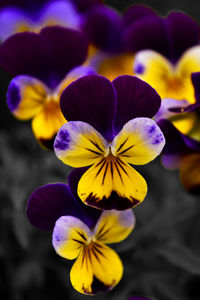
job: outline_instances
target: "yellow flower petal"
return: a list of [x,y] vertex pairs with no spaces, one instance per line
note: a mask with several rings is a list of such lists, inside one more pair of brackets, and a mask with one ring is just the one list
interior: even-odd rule
[[117,158],[110,154],[106,158],[102,158],[84,173],[80,180],[78,184],[78,194],[81,200],[86,204],[102,209],[111,209],[124,210],[132,207],[136,205],[144,199],[146,195],[147,191],[147,187],[146,182],[142,176],[122,159]]
[[89,228],[81,221],[77,218],[70,216],[64,216],[60,218],[59,218],[56,223],[54,228],[53,235],[53,240],[52,238],[53,245],[57,253],[61,256],[68,259],[73,259],[77,258],[80,252],[84,246],[88,241],[91,235],[91,232]]
[[78,292],[85,294],[94,294],[101,291],[106,291],[111,289],[118,284],[122,276],[123,272],[123,266],[121,261],[118,255],[110,248],[99,242],[92,242],[82,250],[78,258],[72,267],[70,274],[70,277],[72,285]]
[[200,46],[195,46],[186,51],[180,59],[176,65],[172,65],[167,59],[158,53],[154,51],[148,50],[141,51],[136,55],[135,60],[134,69],[137,76],[148,83],[155,88],[162,98],[171,98],[179,100],[185,99],[191,103],[195,102],[194,94],[194,90],[191,79],[191,73],[200,71]]
[[106,150],[107,143],[103,137],[90,125],[84,122],[78,121],[71,121],[61,127],[59,131],[55,140],[54,146],[55,152],[58,158],[64,162],[64,163],[73,167],[82,167],[90,165],[96,162],[99,158],[99,157],[103,156]]
[[30,119],[34,116],[40,112],[46,100],[47,94],[47,90],[45,86],[42,82],[35,78],[23,75],[21,75],[14,78],[10,83],[8,88],[7,97],[8,106],[14,115],[18,118],[22,120],[26,120]]
[[57,133],[60,128],[66,121],[61,112],[60,107],[58,102],[53,100],[49,100],[51,101],[47,101],[43,107],[43,109],[36,115],[32,121],[32,129],[35,136],[38,141],[45,144],[45,141],[52,140]]
[[112,142],[112,152],[117,156],[124,159],[127,162],[132,164],[141,165],[145,164],[151,161],[160,154],[165,144],[165,139],[162,132],[156,123],[152,120],[148,118],[136,118],[126,123],[122,129]]
[[94,231],[96,239],[104,243],[116,243],[121,241],[125,239],[132,231],[135,225],[135,217],[131,208],[130,210],[120,211],[113,210],[107,211],[103,211],[95,227]]

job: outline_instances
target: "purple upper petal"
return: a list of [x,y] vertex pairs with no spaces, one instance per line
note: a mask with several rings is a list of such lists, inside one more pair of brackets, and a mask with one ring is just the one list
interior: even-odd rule
[[53,230],[56,220],[62,216],[67,215],[71,215],[79,218],[84,221],[85,217],[81,208],[70,192],[67,185],[60,183],[56,183],[54,184],[49,184],[41,187],[35,190],[31,195],[28,201],[27,210],[26,212],[29,220],[32,224],[42,230]]
[[167,18],[163,18],[158,16],[148,16],[139,20],[135,22],[126,30],[124,39],[125,39],[126,48],[131,51],[136,52],[143,49],[151,49],[159,52],[164,55],[174,63],[183,53],[187,49],[199,43],[200,33],[199,25],[190,17],[183,13],[177,12],[172,12]]
[[134,118],[139,117],[145,117],[152,118],[157,112],[160,106],[161,102],[160,96],[157,93],[150,85],[134,76],[129,76],[125,75],[116,78],[113,82],[113,84],[117,93],[117,107],[115,119],[115,130],[118,131],[123,127],[125,123]]
[[108,140],[112,140],[113,124],[114,111],[115,111],[116,94],[112,84],[109,80],[104,77],[96,75],[90,75],[80,78],[72,83],[66,88],[61,96],[60,105],[61,103],[61,109],[67,121],[82,121],[88,123],[94,127],[98,131]]
[[125,48],[130,51],[136,52],[143,49],[152,49],[157,51],[163,54],[163,55],[167,55],[169,51],[168,41],[167,41],[165,33],[165,28],[164,21],[161,17],[157,16],[148,16],[142,18],[137,21],[133,22],[126,30],[124,34],[124,38]]
[[195,91],[195,98],[197,103],[200,103],[200,72],[196,72],[198,73],[193,73],[192,76],[192,81]]
[[199,43],[200,35],[200,28],[197,22],[194,20],[189,16],[183,13],[177,12],[173,12],[171,13],[170,13],[166,20],[166,29],[167,33],[166,38],[168,38],[169,42],[169,52],[168,57],[174,62],[178,60],[185,50]]
[[156,15],[155,11],[151,8],[145,5],[137,4],[133,5],[132,5],[125,11],[123,19],[124,19],[124,24],[127,26],[140,19],[147,16]]
[[90,10],[86,16],[85,21],[83,25],[84,30],[89,37],[90,41],[102,50],[107,51],[116,52],[122,49],[122,19],[118,13],[114,10],[105,6],[98,6]]
[[198,151],[200,151],[200,142],[198,142],[191,138],[181,133],[170,121],[162,119],[163,120],[158,121],[158,125],[159,125],[164,135],[166,140],[166,144],[164,148],[163,153],[169,155],[180,155]]
[[39,34],[31,33],[22,33],[16,34],[6,40],[0,47],[0,66],[4,68],[9,73],[14,76],[22,74],[29,75],[38,78],[46,83],[49,87],[55,87],[72,68],[83,63],[87,54],[87,42],[84,35],[77,31],[56,26],[45,28]]
[[86,216],[85,221],[86,224],[91,228],[93,228],[98,220],[102,212],[102,210],[99,210],[87,205],[83,204],[83,203],[78,196],[77,191],[77,186],[79,181],[82,176],[86,171],[89,168],[77,168],[79,169],[75,169],[69,174],[68,178],[68,182],[69,188],[73,196],[77,201],[79,203],[80,207],[82,207]]

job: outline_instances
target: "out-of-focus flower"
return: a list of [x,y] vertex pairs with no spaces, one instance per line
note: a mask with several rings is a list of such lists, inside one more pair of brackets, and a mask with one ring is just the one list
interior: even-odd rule
[[155,12],[147,6],[137,4],[129,7],[123,15],[108,6],[97,6],[87,12],[83,19],[81,27],[88,36],[91,44],[89,48],[90,49],[87,64],[93,67],[98,74],[106,77],[111,80],[121,75],[134,75],[133,67],[134,51],[128,51],[130,50],[125,48],[124,37],[128,28],[133,24],[136,24],[140,20],[144,19],[149,16],[155,15]]
[[[199,193],[200,187],[200,178],[199,174],[200,166],[200,121],[199,117],[200,103],[200,73],[195,73],[191,75],[195,93],[196,102],[194,104],[190,104],[185,101],[179,101],[170,99],[166,99],[161,106],[160,111],[157,115],[158,124],[160,125],[164,133],[166,139],[166,143],[162,160],[164,165],[168,168],[180,168],[180,175],[184,188],[190,192],[195,193]],[[163,105],[165,101],[169,105]]]
[[199,25],[191,18],[183,13],[177,12],[171,12],[166,19],[156,16],[152,16],[144,20],[138,25],[130,29],[127,39],[131,40],[129,47],[134,50],[139,50],[143,47],[144,51],[139,51],[135,57],[134,64],[134,70],[136,75],[147,82],[153,87],[154,87],[161,97],[162,98],[171,98],[179,100],[186,99],[190,104],[195,102],[193,86],[191,80],[191,73],[200,71],[200,46],[198,46],[199,42],[200,30]]
[[6,40],[0,47],[0,64],[7,72],[16,77],[13,78],[9,85],[7,95],[7,102],[10,110],[19,120],[28,120],[32,119],[32,127],[34,135],[41,145],[47,148],[51,148],[55,136],[60,126],[66,122],[60,110],[59,102],[61,93],[67,85],[80,76],[93,73],[89,67],[79,67],[84,61],[87,55],[87,41],[84,35],[80,32],[56,26],[45,28],[38,34],[32,33],[20,33],[13,36]]
[[69,259],[77,259],[72,268],[70,274],[71,283],[75,289],[81,293],[88,294],[94,294],[101,291],[106,291],[112,289],[121,279],[123,272],[123,265],[118,255],[109,247],[105,244],[121,242],[130,234],[134,227],[135,223],[135,218],[132,210],[120,212],[114,210],[107,212],[98,210],[85,206],[73,193],[77,188],[77,179],[80,175],[80,170],[74,170],[69,177],[69,186],[60,183],[50,184],[36,189],[29,198],[27,209],[27,215],[31,223],[40,229],[49,230],[53,230],[53,245],[57,253],[63,257]]
[[55,0],[49,1],[45,0],[39,1],[35,1],[31,0],[23,1],[17,0],[19,1],[6,1],[6,3],[0,3],[0,40],[3,41],[10,36],[15,33],[27,31],[35,32],[39,32],[43,27],[59,25],[68,28],[79,29],[81,24],[81,20],[83,16],[83,11],[89,10],[89,8],[93,7],[102,2],[99,0],[95,0],[91,1],[87,0],[74,0],[76,1],[68,0]]
[[164,137],[160,129],[153,120],[149,119],[158,111],[161,100],[156,91],[147,84],[134,76],[122,76],[115,79],[112,83],[104,77],[96,75],[82,77],[71,84],[63,93],[61,97],[61,109],[65,117],[69,122],[61,127],[55,139],[54,147],[57,157],[68,165],[78,168],[87,166],[91,166],[84,174],[81,178],[78,185],[78,194],[81,200],[86,204],[102,209],[111,209],[124,210],[132,207],[143,201],[147,192],[147,184],[143,177],[134,169],[128,164],[141,165],[146,164],[151,161],[160,154],[165,143]]

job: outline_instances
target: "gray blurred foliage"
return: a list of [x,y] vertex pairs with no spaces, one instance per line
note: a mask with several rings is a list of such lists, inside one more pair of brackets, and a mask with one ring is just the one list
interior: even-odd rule
[[[37,144],[31,132],[30,123],[20,122],[13,118],[7,110],[5,96],[10,77],[1,70],[0,77],[1,94],[0,143],[0,299],[13,300],[51,300],[61,298],[72,300],[90,299],[89,297],[80,294],[72,289],[69,278],[69,272],[73,262],[62,259],[56,254],[51,244],[51,233],[40,231],[30,225],[26,218],[25,211],[27,200],[32,191],[39,186],[52,182],[66,182],[69,169],[60,162],[53,153],[42,150]],[[200,300],[200,199],[187,194],[182,188],[177,171],[167,171],[162,167],[159,159],[145,166],[137,168],[146,179],[149,187],[148,195],[142,204],[135,209],[136,221],[136,226],[133,232],[125,241],[113,246],[123,260],[124,266],[124,275],[118,286],[111,292],[94,296],[94,300],[125,300],[130,296],[139,295],[148,296],[156,300]],[[184,10],[198,19],[200,10],[198,1],[150,1],[145,1],[163,14],[170,10],[175,8]],[[127,0],[119,1],[110,0],[105,2],[121,9],[135,2]]]

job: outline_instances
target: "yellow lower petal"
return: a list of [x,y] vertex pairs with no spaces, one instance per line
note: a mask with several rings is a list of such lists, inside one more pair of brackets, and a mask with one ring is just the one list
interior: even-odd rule
[[72,267],[70,274],[70,277],[72,285],[78,292],[85,294],[95,294],[98,292],[106,291],[111,289],[118,284],[122,276],[123,272],[123,266],[121,261],[118,255],[110,248],[99,242],[92,242],[82,250],[78,258]]
[[124,210],[135,206],[140,202],[144,200],[147,192],[147,186],[146,182],[142,176],[135,170],[124,161],[111,155],[110,155],[105,158],[102,158],[90,168],[84,174],[81,178],[78,184],[78,194],[81,200],[86,204],[102,209],[111,209]]
[[59,103],[54,101],[48,101],[44,106],[41,112],[40,113],[36,115],[32,121],[32,126],[33,132],[36,138],[39,142],[44,142],[53,139],[62,125],[67,122],[66,121],[66,120],[63,116],[60,109]]

